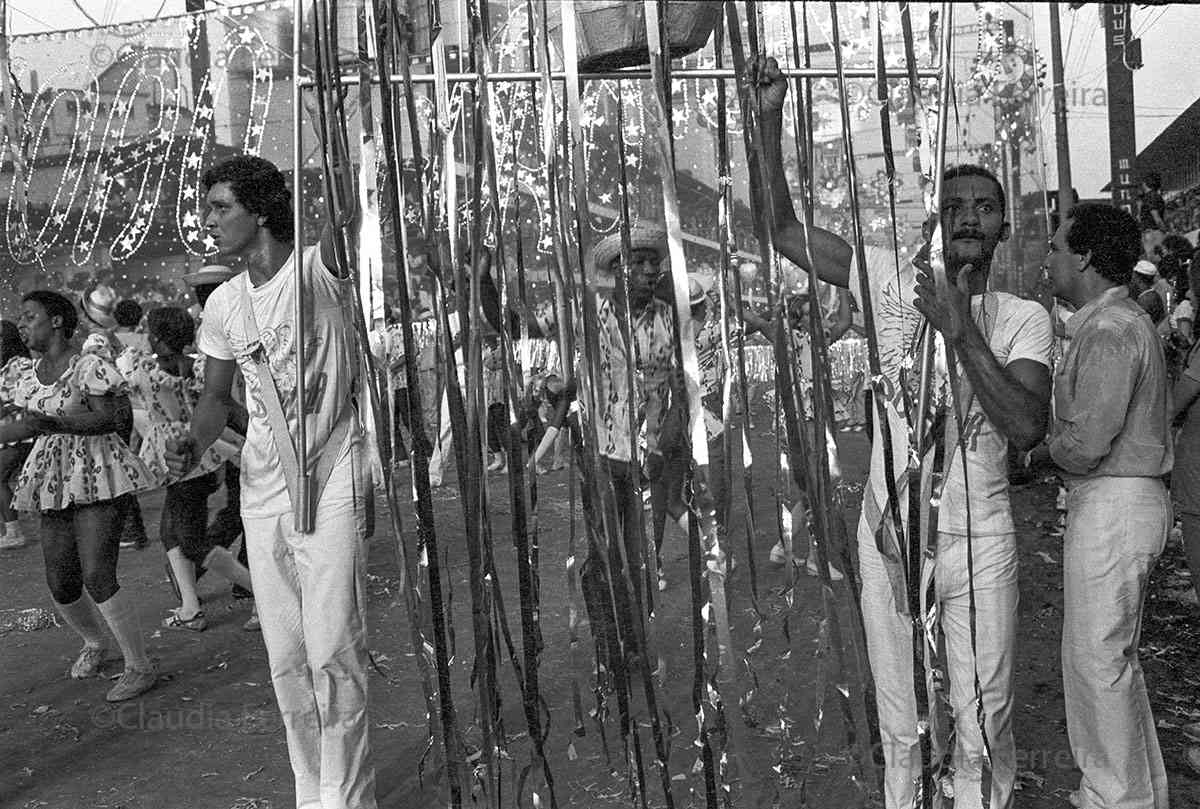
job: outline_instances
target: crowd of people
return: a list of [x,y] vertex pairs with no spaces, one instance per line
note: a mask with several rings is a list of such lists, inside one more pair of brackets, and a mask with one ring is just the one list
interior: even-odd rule
[[[890,809],[908,808],[936,776],[952,782],[957,806],[1012,807],[1016,776],[1013,665],[1019,632],[1016,531],[1008,495],[1010,449],[1047,455],[1065,484],[1063,689],[1070,743],[1083,778],[1070,800],[1075,807],[1166,809],[1168,787],[1137,650],[1148,577],[1178,515],[1190,565],[1200,575],[1200,344],[1193,332],[1199,284],[1188,240],[1167,234],[1151,181],[1138,218],[1106,204],[1076,204],[1054,232],[1043,269],[1060,305],[1052,315],[1040,304],[988,289],[992,257],[1009,233],[1005,186],[986,169],[965,164],[945,170],[940,211],[915,259],[898,267],[891,252],[870,246],[861,257],[834,232],[799,225],[779,148],[787,83],[772,59],[755,63],[775,245],[783,256],[837,290],[870,290],[875,319],[854,322],[846,293],[830,297],[830,338],[859,327],[878,342],[883,373],[869,387],[872,451],[856,540],[862,607],[885,762],[885,801]],[[106,694],[113,703],[137,698],[158,683],[133,598],[118,580],[120,547],[143,545],[138,495],[164,488],[161,542],[177,603],[162,627],[192,633],[207,628],[196,579],[211,570],[256,602],[246,629],[261,629],[286,734],[298,807],[371,809],[375,804],[367,718],[367,637],[362,601],[371,461],[359,403],[367,372],[354,327],[353,287],[330,226],[315,246],[297,243],[286,178],[266,159],[230,157],[205,173],[206,229],[224,261],[186,277],[202,314],[169,305],[149,310],[100,286],[76,299],[48,289],[25,294],[15,322],[0,322],[0,548],[27,544],[16,512],[37,513],[48,588],[62,619],[83,641],[69,676],[92,678],[103,664],[108,629],[124,657],[124,673]],[[688,277],[688,313],[678,316],[664,228],[647,222],[601,240],[593,249],[594,326],[561,323],[555,306],[523,307],[482,268],[479,295],[489,331],[484,365],[492,472],[525,455],[531,469],[575,467],[588,528],[586,556],[578,572],[603,671],[619,678],[646,665],[642,620],[657,592],[670,589],[660,556],[665,542],[685,540],[695,521],[727,523],[724,391],[730,368],[725,346],[779,327],[751,305],[722,321],[704,276]],[[445,371],[466,364],[452,317],[450,341],[440,347],[428,328],[415,362],[424,424],[433,443],[430,482],[441,485],[452,436]],[[934,342],[933,421],[921,483],[908,481],[912,360]],[[689,403],[677,343],[684,332],[695,339],[709,470],[690,487]],[[408,364],[394,325],[375,348],[388,360],[400,463],[412,450]],[[556,341],[566,328],[579,350],[571,362],[531,362],[516,382],[506,376],[500,335]],[[840,580],[838,569],[819,570],[807,526],[816,505],[803,493],[792,509],[792,546],[777,544],[769,558]],[[938,771],[936,713],[914,695],[945,688],[954,732],[949,771]],[[807,293],[785,307],[794,351],[807,357]],[[303,365],[292,305],[300,282],[306,304]],[[947,683],[920,681],[944,641]],[[723,547],[708,547],[713,572],[733,567]],[[799,396],[799,419],[812,426],[812,397]],[[224,484],[227,505],[210,517],[209,500]],[[899,515],[922,514],[916,538]],[[810,388],[812,359],[793,384]],[[910,553],[922,558],[918,581],[905,561]]]

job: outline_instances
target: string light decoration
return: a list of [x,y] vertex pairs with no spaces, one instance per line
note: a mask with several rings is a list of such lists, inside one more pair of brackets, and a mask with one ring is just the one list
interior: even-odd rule
[[[34,212],[14,173],[5,210],[5,250],[17,265],[42,264],[55,246],[66,245],[74,266],[105,265],[134,258],[152,233],[168,186],[176,186],[173,222],[183,251],[196,257],[213,253],[216,245],[201,233],[200,177],[212,158],[218,104],[229,101],[229,87],[234,78],[246,87],[245,125],[239,147],[243,153],[257,155],[262,151],[274,87],[273,52],[257,28],[237,23],[225,35],[216,50],[215,68],[205,71],[195,94],[196,108],[190,114],[179,50],[131,42],[121,47],[113,58],[94,59],[83,87],[56,89],[51,83],[35,94],[13,93],[27,123],[20,136],[19,151],[41,182],[49,177],[52,187],[46,209]],[[196,15],[185,15],[154,24],[169,36],[172,28],[194,46],[201,26]],[[71,122],[69,134],[58,143],[52,141],[64,108]],[[104,28],[112,36],[132,37],[150,26]],[[36,43],[67,39],[74,31],[17,39]],[[278,2],[256,4],[255,12],[281,7]],[[111,245],[104,256],[94,255],[102,242]],[[9,148],[7,130],[0,139],[0,150]],[[41,222],[25,227],[35,213],[42,215]],[[230,12],[239,17],[248,14],[244,7]],[[92,57],[99,51],[108,52],[107,45],[96,45]],[[96,61],[103,65],[103,72],[95,73]]]
[[227,92],[231,66],[239,55],[244,53],[250,64],[249,101],[248,118],[241,149],[246,154],[259,156],[269,110],[274,80],[273,72],[268,62],[269,51],[261,35],[250,27],[241,27],[228,33],[223,40],[218,61],[225,65],[214,88],[211,73],[205,76],[196,94],[197,104],[188,133],[183,140],[183,150],[180,162],[180,180],[176,209],[176,228],[186,250],[193,255],[203,255],[215,252],[215,245],[209,236],[202,234],[201,221],[203,205],[200,182],[215,135],[214,119],[216,104]]

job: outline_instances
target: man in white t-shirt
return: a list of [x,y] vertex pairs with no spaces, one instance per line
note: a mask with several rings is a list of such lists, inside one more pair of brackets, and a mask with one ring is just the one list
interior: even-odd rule
[[[239,369],[245,382],[248,425],[242,456],[241,510],[262,630],[294,772],[297,806],[301,809],[375,809],[375,782],[368,744],[366,631],[361,597],[366,555],[363,506],[369,483],[356,404],[359,362],[350,312],[353,282],[335,269],[333,232],[327,227],[319,246],[303,249],[306,357],[304,369],[297,369],[296,342],[293,204],[285,179],[273,164],[258,157],[236,156],[214,167],[202,178],[207,191],[206,229],[222,257],[246,269],[211,292],[195,343],[207,358],[205,388],[192,422],[190,438],[171,447],[172,472],[188,468],[224,429],[230,409],[232,380]],[[306,441],[311,497],[306,499],[295,478],[297,417],[296,384],[299,372],[304,372]],[[296,511],[310,509],[312,532],[297,529]]]
[[[958,358],[958,394],[952,398],[943,349],[934,388],[935,404],[958,402],[963,423],[960,433],[952,410],[946,419],[944,470],[948,466],[932,547],[923,556],[920,614],[911,615],[903,560],[906,544],[892,530],[882,442],[877,437],[857,535],[868,650],[875,681],[885,764],[885,796],[888,809],[912,807],[922,776],[913,668],[913,638],[929,637],[937,626],[944,635],[956,736],[954,785],[956,808],[981,806],[985,747],[977,718],[974,682],[978,675],[991,770],[990,806],[1000,809],[1012,806],[1016,759],[1011,727],[1012,679],[1018,599],[1016,542],[1007,488],[1007,447],[1010,441],[1023,451],[1037,444],[1046,435],[1050,389],[1051,321],[1039,304],[986,289],[995,246],[1009,236],[1003,188],[994,176],[977,166],[958,166],[945,172],[940,209],[948,283],[935,286],[926,258],[902,265],[891,252],[869,247],[858,262],[847,243],[828,231],[812,229],[810,246],[820,279],[842,286],[869,288],[882,366],[880,392],[893,444],[893,469],[902,519],[908,512],[906,391],[915,401],[919,363],[918,328],[924,319]],[[808,263],[804,229],[796,219],[782,164],[780,140],[786,83],[773,59],[758,64],[767,168],[771,176],[776,246],[782,254],[805,268]],[[876,546],[876,531],[882,524],[885,555]],[[968,576],[968,537],[972,548],[973,576]],[[973,634],[970,616],[972,594],[977,613]],[[932,575],[933,603],[924,603]]]

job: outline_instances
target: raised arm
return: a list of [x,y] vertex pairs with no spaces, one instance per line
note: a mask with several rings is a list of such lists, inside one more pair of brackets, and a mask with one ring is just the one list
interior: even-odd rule
[[[761,102],[762,116],[760,121],[766,173],[770,179],[769,200],[765,202],[771,205],[775,249],[806,271],[810,268],[803,227],[796,216],[784,169],[782,154],[783,106],[787,91],[787,79],[783,76],[775,59],[761,57],[750,67]],[[810,230],[812,239],[812,253],[820,280],[845,288],[849,285],[852,249],[842,238],[827,230],[813,226]]]

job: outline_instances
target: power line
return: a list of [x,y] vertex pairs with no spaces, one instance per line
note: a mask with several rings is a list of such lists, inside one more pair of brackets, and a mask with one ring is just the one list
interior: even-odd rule
[[52,30],[56,27],[38,18],[24,10],[10,3],[9,3],[8,7],[14,11],[23,15],[34,22],[48,29]]

